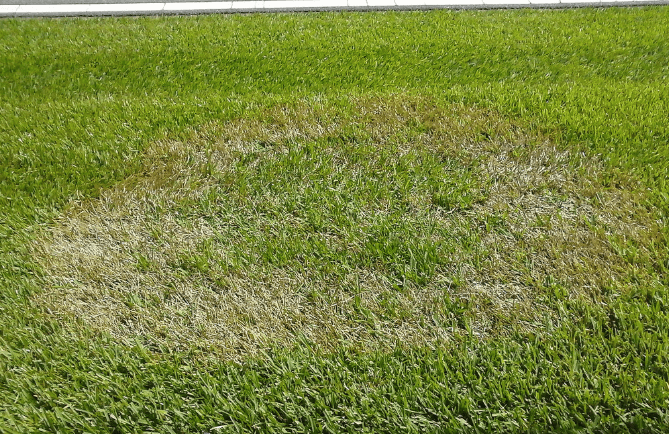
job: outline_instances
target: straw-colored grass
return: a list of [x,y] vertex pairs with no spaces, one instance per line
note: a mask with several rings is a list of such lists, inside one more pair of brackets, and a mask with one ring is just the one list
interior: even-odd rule
[[615,186],[602,186],[601,162],[558,148],[548,140],[528,133],[493,113],[461,106],[437,107],[427,100],[401,95],[384,98],[353,99],[346,105],[307,99],[291,106],[274,107],[250,118],[204,126],[188,140],[158,142],[148,151],[143,172],[102,193],[98,199],[73,202],[58,222],[33,245],[33,254],[45,269],[44,288],[34,300],[54,315],[77,320],[123,340],[141,339],[161,347],[209,347],[224,357],[237,359],[274,345],[289,346],[306,339],[327,350],[343,343],[367,350],[403,345],[434,345],[467,331],[489,338],[517,328],[539,332],[552,312],[544,304],[552,297],[580,297],[597,303],[603,291],[624,291],[627,282],[646,278],[637,268],[657,225],[632,179]]

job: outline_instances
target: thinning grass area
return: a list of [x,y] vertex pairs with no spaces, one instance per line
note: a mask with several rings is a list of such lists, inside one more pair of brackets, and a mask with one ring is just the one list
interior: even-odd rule
[[273,347],[291,347],[304,340],[329,351],[343,344],[368,351],[396,346],[441,345],[457,334],[473,333],[480,337],[507,335],[513,330],[540,332],[552,312],[550,298],[581,298],[599,303],[604,295],[636,285],[658,285],[643,264],[650,263],[649,242],[659,234],[658,213],[645,208],[636,182],[608,189],[600,183],[601,162],[558,149],[549,139],[530,135],[495,113],[459,106],[441,107],[425,98],[397,95],[380,98],[358,98],[338,107],[326,101],[301,100],[291,106],[270,107],[255,117],[206,126],[184,141],[164,140],[150,147],[141,173],[102,193],[99,199],[73,202],[55,228],[39,238],[33,252],[46,271],[46,287],[35,299],[51,314],[66,314],[131,343],[138,338],[153,347],[198,347],[237,359]]

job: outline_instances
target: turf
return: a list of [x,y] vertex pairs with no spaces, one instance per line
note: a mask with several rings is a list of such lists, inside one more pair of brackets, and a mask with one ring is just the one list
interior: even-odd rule
[[669,49],[662,35],[669,21],[667,7],[599,10],[298,14],[106,19],[3,20],[0,29],[0,213],[0,423],[6,432],[465,431],[664,432],[669,424],[667,256]]

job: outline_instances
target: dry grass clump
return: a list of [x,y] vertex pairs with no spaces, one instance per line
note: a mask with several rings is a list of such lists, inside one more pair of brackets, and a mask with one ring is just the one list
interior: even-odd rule
[[[529,135],[490,112],[457,106],[444,108],[419,98],[397,96],[354,100],[337,106],[312,100],[270,109],[253,118],[206,126],[184,141],[162,141],[147,150],[145,170],[90,201],[76,202],[33,247],[33,253],[45,270],[45,290],[36,296],[36,302],[55,315],[76,319],[128,342],[138,337],[168,347],[198,346],[212,349],[228,358],[240,358],[275,345],[289,346],[305,338],[326,349],[345,342],[367,350],[402,344],[435,345],[468,328],[484,337],[507,332],[513,327],[539,329],[554,297],[585,297],[599,302],[603,292],[637,282],[648,252],[645,247],[657,226],[631,181],[621,188],[604,188],[600,181],[602,166],[594,160],[556,148],[550,141]],[[635,258],[621,253],[620,245],[634,245]]]

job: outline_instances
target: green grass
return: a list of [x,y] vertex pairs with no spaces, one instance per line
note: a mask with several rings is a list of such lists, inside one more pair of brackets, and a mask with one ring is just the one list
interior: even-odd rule
[[108,19],[2,20],[0,28],[0,425],[5,432],[469,431],[664,432],[669,426],[669,291],[666,217],[669,210],[669,47],[663,34],[669,23],[668,7],[598,10],[294,14]]

